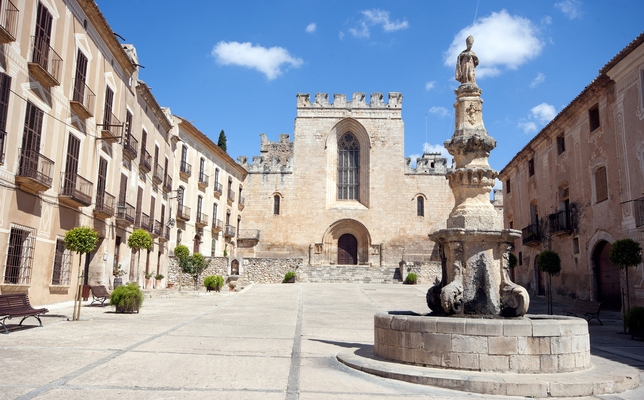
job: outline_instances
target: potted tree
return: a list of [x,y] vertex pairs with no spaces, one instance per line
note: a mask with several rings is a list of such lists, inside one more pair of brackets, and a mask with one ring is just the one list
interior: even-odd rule
[[639,337],[640,338],[644,338],[644,307],[632,307],[626,315],[624,319],[625,325],[628,329],[628,332],[631,336],[631,338]]
[[127,244],[134,252],[138,253],[137,260],[137,267],[134,275],[137,282],[139,278],[138,275],[140,260],[140,250],[142,249],[151,250],[153,243],[153,239],[150,233],[143,229],[139,228],[139,229],[134,230],[127,240]]
[[164,275],[160,274],[156,274],[155,277],[155,288],[161,288],[161,282],[164,277]]
[[283,283],[295,283],[296,277],[296,272],[292,271],[287,271],[285,274],[283,281]]
[[224,280],[222,276],[218,275],[217,276],[211,275],[212,276],[207,276],[204,280],[204,287],[205,285],[207,291],[211,291],[213,290],[219,293],[224,284]]
[[151,289],[152,287],[152,280],[155,275],[153,272],[145,272],[145,289]]
[[87,276],[86,271],[84,275],[81,266],[81,257],[83,253],[87,254],[94,250],[98,242],[98,235],[96,231],[89,227],[85,226],[76,227],[66,233],[64,239],[65,247],[72,252],[77,252],[79,255],[79,268],[78,283],[74,301],[73,317],[72,320],[80,320],[80,315],[82,288],[82,278]]
[[560,272],[561,270],[561,261],[559,256],[556,252],[549,250],[541,252],[538,256],[537,262],[538,268],[548,274],[548,286],[547,301],[548,315],[553,315],[552,304],[552,289],[551,282],[552,276]]
[[115,288],[110,297],[110,305],[116,307],[116,313],[131,313],[136,312],[138,313],[143,302],[143,294],[138,284],[134,282],[129,283]]
[[635,267],[642,262],[642,249],[639,243],[629,238],[617,240],[612,245],[609,255],[609,260],[613,265],[617,265],[621,269],[625,269],[626,287],[626,291],[627,305],[622,306],[622,310],[624,325],[624,332],[626,332],[626,315],[630,310],[629,271],[629,267]]

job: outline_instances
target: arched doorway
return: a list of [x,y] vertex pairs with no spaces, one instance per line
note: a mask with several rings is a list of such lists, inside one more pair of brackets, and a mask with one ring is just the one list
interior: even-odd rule
[[603,308],[612,309],[616,310],[621,309],[620,278],[620,271],[618,266],[613,266],[609,260],[609,254],[612,247],[610,243],[602,240],[595,247],[593,254],[593,261],[596,279],[597,295],[597,300],[603,303]]
[[343,234],[338,240],[338,259],[337,263],[340,265],[356,265],[358,260],[358,255],[357,257],[358,249],[358,244],[357,240],[354,235],[348,234]]

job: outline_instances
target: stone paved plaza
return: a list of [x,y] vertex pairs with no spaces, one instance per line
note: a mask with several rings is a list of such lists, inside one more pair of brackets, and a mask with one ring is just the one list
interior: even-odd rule
[[[116,315],[110,307],[83,307],[80,322],[66,321],[72,314],[71,303],[51,306],[50,313],[43,320],[44,328],[32,327],[36,321],[31,318],[24,322],[29,328],[17,328],[17,320],[10,320],[10,335],[0,335],[0,399],[113,399],[117,398],[158,399],[207,398],[240,399],[391,399],[441,398],[460,399],[523,398],[479,395],[413,384],[377,377],[351,369],[337,361],[336,355],[346,349],[373,347],[373,314],[380,311],[405,311],[428,312],[425,302],[426,285],[315,284],[252,285],[237,293],[156,292],[146,300],[139,315]],[[593,321],[590,325],[592,354],[630,365],[644,372],[644,343],[621,334],[621,322],[617,313],[602,312],[603,327]],[[600,399],[644,399],[644,386]],[[541,313],[546,308],[542,298],[532,299],[530,313]]]

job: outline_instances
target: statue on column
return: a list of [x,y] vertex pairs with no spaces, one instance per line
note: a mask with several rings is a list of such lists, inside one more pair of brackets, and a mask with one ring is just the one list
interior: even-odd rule
[[479,62],[477,55],[471,50],[474,40],[473,36],[467,36],[466,43],[467,49],[460,53],[457,59],[455,78],[458,81],[464,84],[469,83],[476,85],[475,76],[475,69]]

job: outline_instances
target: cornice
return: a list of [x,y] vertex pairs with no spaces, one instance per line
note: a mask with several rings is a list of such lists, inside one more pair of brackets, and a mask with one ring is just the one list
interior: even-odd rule
[[149,87],[144,81],[139,80],[136,87],[137,91],[143,98],[146,103],[151,109],[153,113],[166,132],[166,134],[169,134],[172,127],[172,123],[168,119],[166,115],[161,107],[156,100]]

